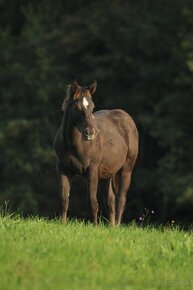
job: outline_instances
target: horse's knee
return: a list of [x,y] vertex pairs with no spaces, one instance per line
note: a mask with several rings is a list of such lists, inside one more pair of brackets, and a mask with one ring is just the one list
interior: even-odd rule
[[114,194],[110,194],[108,197],[108,202],[112,203],[113,202],[115,201],[115,195]]
[[97,212],[99,207],[98,204],[98,203],[97,199],[91,199],[90,201],[92,210],[93,212]]
[[113,211],[113,209],[115,205],[115,197],[116,196],[112,195],[108,197],[108,205],[111,211]]
[[69,200],[69,199],[68,195],[67,197],[62,197],[62,205],[64,205],[68,204]]
[[126,195],[123,195],[119,197],[119,207],[125,207],[126,199]]

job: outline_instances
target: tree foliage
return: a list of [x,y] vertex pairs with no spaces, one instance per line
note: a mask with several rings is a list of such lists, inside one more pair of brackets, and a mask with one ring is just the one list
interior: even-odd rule
[[[90,2],[85,0],[67,1],[25,1],[9,0],[0,2],[0,45],[1,49],[0,58],[1,67],[0,72],[0,113],[1,117],[0,128],[0,166],[1,180],[0,203],[8,199],[14,208],[19,207],[25,214],[38,213],[44,215],[54,215],[58,210],[58,192],[55,170],[55,159],[52,145],[57,126],[61,123],[62,114],[60,110],[67,84],[75,78],[84,85],[95,78],[98,82],[98,90],[95,99],[96,109],[121,107],[129,112],[135,120],[139,129],[140,139],[140,154],[134,174],[132,187],[129,195],[125,219],[137,217],[144,207],[156,209],[157,215],[155,219],[165,221],[171,217],[187,223],[192,220],[193,188],[193,140],[192,136],[193,118],[193,84],[192,79],[193,63],[192,44],[193,21],[192,4],[190,0],[164,1],[123,1],[119,0]],[[74,193],[74,215],[84,216],[84,204],[79,212],[78,210],[81,199],[85,201],[84,188]]]

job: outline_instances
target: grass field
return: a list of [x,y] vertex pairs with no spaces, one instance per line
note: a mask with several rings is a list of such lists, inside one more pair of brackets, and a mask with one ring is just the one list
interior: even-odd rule
[[49,221],[36,218],[24,220],[23,218],[6,216],[0,218],[0,290],[10,289],[11,290],[23,289],[27,290],[32,289],[46,289],[55,290],[59,289],[80,290],[84,289],[93,290],[103,289],[107,290],[116,289],[193,289],[193,231],[185,232],[173,227],[156,229],[151,227],[141,228],[134,225],[111,228],[102,224],[96,227],[90,224],[86,224],[75,221],[69,223],[65,226],[58,221]]

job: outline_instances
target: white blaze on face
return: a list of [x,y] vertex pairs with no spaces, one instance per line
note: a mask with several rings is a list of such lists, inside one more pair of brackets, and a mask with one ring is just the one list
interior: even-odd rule
[[85,97],[83,99],[83,106],[85,107],[86,111],[89,105],[89,103]]

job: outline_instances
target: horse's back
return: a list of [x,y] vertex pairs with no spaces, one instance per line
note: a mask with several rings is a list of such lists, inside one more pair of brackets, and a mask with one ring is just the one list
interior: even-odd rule
[[[135,124],[133,120],[129,114],[124,111],[119,109],[113,110],[105,110],[94,112],[94,116],[97,122],[99,128],[102,132],[102,136],[104,137],[106,145],[106,149],[104,153],[108,156],[110,153],[111,159],[117,155],[119,158],[116,160],[117,164],[123,160],[128,163],[128,167],[132,169],[135,163],[138,153],[138,132]],[[107,146],[111,144],[114,146]]]
[[132,151],[137,154],[138,146],[138,131],[136,127],[135,123],[130,115],[126,112],[120,109],[116,109],[112,110],[103,110],[95,112],[94,115],[97,121],[98,121],[99,127],[106,127],[106,130],[113,128],[123,137],[129,147],[129,150]]
[[110,123],[114,125],[118,128],[122,130],[128,131],[129,130],[137,130],[134,122],[130,115],[126,112],[120,109],[115,109],[113,110],[104,110],[96,111],[94,114],[94,118],[95,116],[96,120],[100,120],[104,122],[105,121]]

